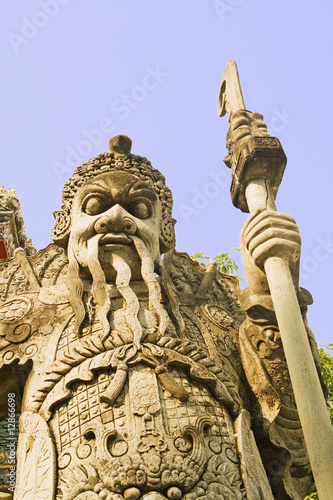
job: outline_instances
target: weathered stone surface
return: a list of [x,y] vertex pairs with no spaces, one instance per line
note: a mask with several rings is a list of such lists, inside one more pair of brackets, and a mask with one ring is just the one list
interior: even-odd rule
[[[247,316],[240,305],[238,284],[235,278],[220,274],[213,265],[205,271],[185,253],[176,252],[171,192],[165,185],[164,177],[144,158],[130,154],[130,140],[123,137],[111,139],[112,151],[98,156],[78,168],[64,187],[62,208],[57,213],[52,235],[55,242],[32,257],[0,261],[1,296],[0,315],[0,375],[4,380],[10,372],[21,411],[16,500],[63,500],[210,499],[299,498],[307,493],[313,482],[279,335],[262,271],[251,258],[246,270],[254,284],[254,293],[244,292]],[[247,225],[243,254],[255,244],[255,236],[251,239]],[[1,400],[7,402],[7,389],[3,386]],[[268,214],[264,220],[269,228],[272,221]]]
[[30,239],[26,235],[19,200],[13,188],[6,190],[3,185],[0,188],[0,259],[2,259],[13,256],[15,249],[20,247],[25,249],[27,254],[30,255],[34,254],[36,251]]

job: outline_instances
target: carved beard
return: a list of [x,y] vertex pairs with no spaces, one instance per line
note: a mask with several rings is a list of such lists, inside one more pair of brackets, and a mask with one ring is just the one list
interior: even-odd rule
[[[110,309],[110,299],[107,292],[105,275],[100,263],[98,253],[99,241],[104,234],[98,234],[87,240],[71,235],[68,245],[68,257],[69,261],[68,278],[69,298],[75,314],[75,330],[79,335],[86,313],[82,298],[83,294],[83,284],[80,275],[80,265],[76,256],[84,251],[87,256],[87,264],[92,277],[92,291],[97,311],[96,316],[102,325],[103,337],[107,337],[110,331],[110,323],[108,317]],[[132,274],[130,267],[123,258],[112,253],[110,263],[116,272],[115,286],[123,298],[123,306],[126,322],[133,335],[133,343],[138,347],[143,336],[143,328],[138,318],[140,306],[137,296],[129,285]],[[168,325],[169,317],[160,301],[161,289],[159,284],[155,277],[154,272],[155,265],[153,259],[150,255],[146,246],[142,240],[136,236],[128,235],[132,240],[139,256],[141,261],[141,275],[148,289],[148,307],[157,319],[158,329],[157,333],[159,337],[163,336]],[[175,299],[170,292],[167,275],[160,257],[158,265],[163,277],[162,282],[168,286],[163,286],[168,298],[173,304],[175,310]],[[176,320],[177,325],[181,321],[177,303],[176,306]]]

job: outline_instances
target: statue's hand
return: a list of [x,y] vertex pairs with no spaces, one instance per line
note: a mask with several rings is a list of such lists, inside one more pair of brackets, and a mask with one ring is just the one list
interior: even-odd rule
[[300,252],[301,248],[301,239],[298,228],[294,219],[290,216],[274,211],[263,209],[257,209],[249,218],[243,228],[241,235],[241,246],[242,258],[246,277],[249,285],[254,293],[268,293],[269,289],[264,271],[264,263],[270,257],[280,257],[288,261],[293,280],[296,287],[298,286]]
[[252,112],[245,110],[238,110],[229,117],[230,125],[226,138],[227,138],[227,146],[229,154],[224,160],[228,167],[232,167],[232,163],[236,164],[239,153],[239,149],[245,141],[246,142],[252,136],[268,136],[267,127],[263,121],[263,117],[260,113]]
[[255,112],[251,112],[246,110],[239,110],[231,115],[230,120],[230,133],[232,134],[235,141],[239,141],[244,137],[252,135],[268,135],[267,131],[267,127],[263,120],[263,115],[259,113]]

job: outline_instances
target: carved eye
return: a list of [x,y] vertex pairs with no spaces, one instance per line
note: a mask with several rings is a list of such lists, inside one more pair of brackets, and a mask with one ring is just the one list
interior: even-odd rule
[[96,215],[102,213],[105,209],[105,204],[100,198],[96,197],[90,197],[85,204],[84,208],[84,212],[88,214],[89,215]]
[[143,219],[145,219],[150,216],[150,208],[148,204],[142,201],[139,201],[131,206],[130,209],[131,214],[138,218]]

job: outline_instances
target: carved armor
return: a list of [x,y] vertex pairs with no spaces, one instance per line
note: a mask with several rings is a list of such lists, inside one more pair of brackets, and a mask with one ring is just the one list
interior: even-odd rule
[[[62,210],[57,212],[53,236],[55,242],[29,258],[20,250],[13,258],[0,261],[0,373],[11,380],[3,390],[2,401],[8,391],[17,393],[21,413],[15,500],[143,500],[298,499],[309,491],[313,482],[278,331],[269,295],[242,291],[242,308],[237,278],[220,274],[211,263],[205,271],[186,254],[175,252],[174,220],[171,215],[172,197],[162,175],[144,158],[129,154],[129,139],[118,135],[111,140],[112,150],[78,167],[64,188]],[[301,294],[300,300],[302,307],[309,303],[309,297]]]
[[[162,339],[155,339],[156,321],[147,308],[147,298],[141,284],[139,317],[146,331],[140,352],[135,350],[123,314],[121,297],[110,288],[114,318],[110,335],[106,339],[98,320],[84,326],[80,338],[75,333],[73,313],[63,281],[65,276],[66,258],[52,245],[31,258],[33,269],[44,269],[39,276],[43,285],[38,292],[16,295],[3,303],[0,314],[4,326],[2,332],[2,361],[7,365],[17,362],[24,367],[32,360],[34,365],[26,384],[20,426],[18,485],[15,498],[71,500],[101,498],[117,499],[136,498],[156,492],[163,498],[182,498],[190,500],[200,498],[251,498],[250,476],[265,474],[253,436],[249,438],[258,455],[257,463],[250,463],[243,445],[244,438],[239,429],[245,411],[259,408],[246,380],[239,355],[238,330],[245,315],[237,304],[237,284],[235,279],[215,273],[206,299],[195,297],[205,274],[184,254],[169,255],[170,273],[177,291],[181,314],[186,325],[180,339],[172,322]],[[276,394],[274,413],[278,415],[279,399]],[[29,465],[33,460],[38,465],[32,474]],[[282,373],[280,380],[282,386],[288,380]],[[308,464],[303,448],[302,460]],[[246,433],[252,432],[248,421]],[[265,361],[270,353],[261,356]],[[88,303],[90,292],[86,292]]]

